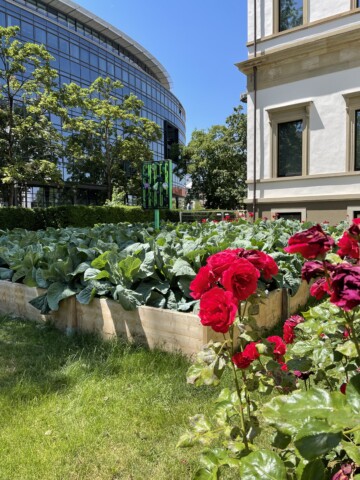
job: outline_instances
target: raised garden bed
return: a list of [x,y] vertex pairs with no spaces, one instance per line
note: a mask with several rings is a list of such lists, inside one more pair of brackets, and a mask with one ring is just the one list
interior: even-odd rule
[[[202,346],[212,339],[223,338],[208,328],[202,326],[197,315],[190,313],[185,313],[146,306],[140,306],[136,310],[126,311],[119,303],[107,298],[94,298],[88,306],[76,301],[75,296],[62,300],[58,311],[54,311],[47,315],[43,315],[28,302],[45,292],[41,289],[7,281],[0,281],[0,313],[11,314],[40,322],[50,321],[58,328],[65,331],[95,332],[106,338],[118,336],[137,343],[146,345],[150,348],[158,347],[168,351],[179,350],[188,355],[198,352]],[[304,281],[295,296],[290,297],[285,290],[277,290],[270,292],[267,298],[259,307],[258,313],[252,312],[259,326],[270,328],[274,326],[281,320],[294,313],[306,303],[309,294],[307,285]]]

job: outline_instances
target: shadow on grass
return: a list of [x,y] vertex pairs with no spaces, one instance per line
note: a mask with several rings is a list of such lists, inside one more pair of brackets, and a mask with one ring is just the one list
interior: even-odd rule
[[[35,397],[55,393],[65,393],[83,378],[90,376],[101,379],[105,376],[121,375],[122,371],[126,369],[127,374],[133,369],[137,371],[141,370],[150,373],[173,372],[174,367],[182,366],[185,372],[188,365],[188,360],[180,354],[170,354],[156,350],[150,352],[146,347],[133,345],[120,340],[105,341],[95,335],[86,334],[67,336],[50,325],[45,325],[6,316],[0,318],[0,395],[11,396],[14,402],[21,402],[30,400]],[[136,354],[136,359],[131,359]]]

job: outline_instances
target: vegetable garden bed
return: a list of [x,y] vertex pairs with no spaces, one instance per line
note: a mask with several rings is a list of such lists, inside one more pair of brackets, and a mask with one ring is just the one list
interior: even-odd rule
[[[198,352],[202,346],[211,340],[221,338],[213,330],[202,326],[197,315],[190,313],[185,313],[140,305],[136,310],[126,311],[119,303],[107,298],[94,298],[88,306],[76,301],[75,296],[62,300],[58,310],[44,315],[29,303],[31,299],[42,294],[44,290],[6,281],[0,281],[0,312],[14,315],[40,322],[51,321],[57,328],[67,331],[95,332],[106,338],[119,336],[136,343],[144,344],[151,348],[157,347],[169,351],[179,350],[188,355]],[[281,319],[296,312],[298,308],[306,303],[308,296],[308,286],[304,281],[295,296],[290,297],[286,290],[279,289],[272,291],[260,306],[258,312],[252,312],[252,316],[256,319],[257,324],[262,327],[271,328]]]

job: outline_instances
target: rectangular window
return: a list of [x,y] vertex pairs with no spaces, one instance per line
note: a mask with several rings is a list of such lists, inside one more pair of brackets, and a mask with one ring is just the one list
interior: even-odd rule
[[342,94],[346,103],[347,123],[346,122],[347,140],[347,160],[346,171],[350,172],[355,171],[360,171],[360,92],[354,92],[347,94]]
[[90,59],[89,51],[82,48],[80,50],[80,59],[88,65],[89,63],[89,57]]
[[279,0],[279,31],[283,31],[299,26],[303,24],[303,0]]
[[46,31],[40,28],[36,27],[35,28],[35,38],[36,42],[37,42],[41,44],[46,44]]
[[307,221],[306,220],[306,214],[307,216],[306,208],[288,209],[290,208],[279,208],[281,209],[272,208],[270,214],[271,212],[271,218],[275,220],[281,218],[289,220]]
[[71,57],[78,59],[79,59],[80,55],[80,50],[79,46],[74,44],[70,43],[70,53]]
[[301,119],[288,122],[280,123],[278,125],[278,154],[277,158],[278,164],[277,173],[278,171],[278,177],[297,176],[302,175],[302,137],[303,123]]
[[5,14],[2,12],[0,12],[0,26],[1,26],[5,27],[6,25]]
[[301,221],[301,213],[299,212],[278,212],[277,215],[277,219],[282,218],[286,220],[294,220]]
[[114,75],[114,64],[108,61],[107,64],[107,71],[109,75],[113,77]]
[[21,32],[24,36],[33,40],[34,36],[33,29],[33,25],[26,22],[25,21],[21,21]]
[[270,109],[268,111],[270,121],[271,155],[272,178],[303,176],[307,175],[308,165],[308,154],[309,118],[311,102],[305,102],[300,104]]
[[47,38],[48,42],[48,46],[54,49],[58,49],[58,37],[55,35],[48,32]]
[[59,48],[61,52],[67,55],[69,55],[69,48],[70,46],[68,41],[64,39],[60,38],[59,41]]

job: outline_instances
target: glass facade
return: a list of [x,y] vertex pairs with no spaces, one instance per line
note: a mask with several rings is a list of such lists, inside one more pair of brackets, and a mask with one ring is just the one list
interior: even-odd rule
[[[137,57],[119,44],[80,22],[74,18],[36,0],[15,0],[11,1],[0,0],[0,26],[12,26],[16,25],[20,27],[19,39],[24,42],[28,41],[44,44],[55,59],[52,65],[59,73],[59,84],[74,82],[86,88],[99,76],[108,77],[122,82],[125,87],[117,91],[119,100],[131,93],[135,94],[144,104],[141,115],[155,122],[161,127],[163,134],[162,139],[151,144],[154,160],[162,160],[167,157],[171,144],[176,142],[181,144],[185,144],[185,111],[178,99],[174,96],[156,70]],[[59,167],[65,180],[69,179],[65,158],[59,162]],[[174,186],[182,187],[180,180],[174,177]],[[54,123],[61,129],[60,119],[53,118]],[[86,199],[81,203],[87,203]]]

